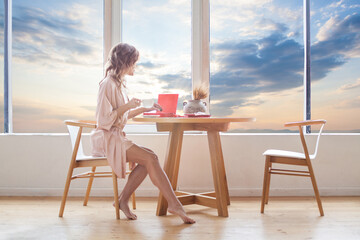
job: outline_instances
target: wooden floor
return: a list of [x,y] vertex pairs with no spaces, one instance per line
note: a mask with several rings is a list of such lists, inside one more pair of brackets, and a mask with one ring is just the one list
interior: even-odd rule
[[185,206],[185,211],[198,222],[193,225],[184,225],[178,217],[171,215],[160,217],[155,216],[156,198],[137,198],[137,210],[138,220],[132,221],[126,220],[121,212],[121,220],[116,220],[111,198],[91,198],[87,207],[82,206],[82,198],[70,198],[67,202],[63,219],[58,217],[58,212],[60,204],[60,198],[48,197],[0,197],[0,239],[34,239],[38,240],[45,239],[111,239],[197,239],[201,240],[222,239],[306,239],[346,240],[360,239],[360,197],[322,197],[325,217],[320,218],[315,199],[311,197],[291,198],[272,197],[265,209],[265,214],[260,214],[260,198],[232,198],[228,218],[218,217],[215,209],[195,205]]

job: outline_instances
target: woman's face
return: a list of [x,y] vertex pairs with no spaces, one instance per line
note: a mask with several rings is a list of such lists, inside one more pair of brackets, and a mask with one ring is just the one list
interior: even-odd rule
[[136,67],[136,63],[134,63],[133,66],[129,67],[126,74],[132,76],[134,75],[135,67]]

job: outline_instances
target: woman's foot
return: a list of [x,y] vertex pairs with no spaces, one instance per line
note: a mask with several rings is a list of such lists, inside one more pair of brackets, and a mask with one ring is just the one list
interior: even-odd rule
[[191,224],[195,223],[195,220],[194,220],[186,215],[186,214],[182,206],[181,205],[177,207],[168,207],[168,212],[173,213],[171,214],[177,215],[183,220],[185,224]]
[[[132,220],[136,220],[137,218],[137,216],[132,212],[131,212],[127,201],[122,201],[120,198],[119,201],[119,209],[125,214],[128,219]],[[113,203],[114,208],[115,207],[115,203]]]

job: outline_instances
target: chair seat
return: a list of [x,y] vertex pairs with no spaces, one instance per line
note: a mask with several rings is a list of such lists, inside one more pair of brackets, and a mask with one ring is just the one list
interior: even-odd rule
[[[306,159],[305,154],[303,153],[295,152],[291,151],[277,150],[273,149],[269,149],[263,153],[263,155],[268,156],[284,157],[291,158],[302,159]],[[315,156],[313,155],[309,155],[309,156],[311,160],[315,158]]]
[[106,157],[101,157],[85,156],[80,156],[78,157],[77,157],[76,161],[81,161],[96,160],[106,160]]

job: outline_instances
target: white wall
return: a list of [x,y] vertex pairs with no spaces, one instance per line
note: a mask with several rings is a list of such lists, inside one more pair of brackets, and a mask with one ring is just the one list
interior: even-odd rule
[[[64,185],[71,153],[71,148],[69,138],[67,134],[47,135],[4,135],[0,136],[0,195],[12,196],[61,196]],[[234,135],[224,133],[221,137],[226,168],[228,183],[231,196],[260,196],[262,185],[264,166],[264,158],[262,154],[266,149],[273,148],[301,151],[299,136],[286,134],[271,135],[261,134],[240,134]],[[360,134],[324,134],[321,139],[318,156],[313,165],[321,195],[360,195]],[[183,148],[181,157],[180,170],[178,185],[181,190],[198,192],[212,190],[213,188],[212,174],[206,135],[198,134],[184,136]],[[271,195],[313,195],[312,186],[309,178],[273,175],[271,185]],[[140,145],[146,146],[154,150],[158,155],[162,164],[164,160],[168,135],[157,135],[151,134],[137,135],[133,134],[127,136]],[[112,179],[95,179],[92,194],[96,196],[112,196]],[[147,177],[145,181],[137,191],[137,196],[157,196],[158,192]],[[87,180],[81,179],[72,182],[70,189],[70,196],[82,196],[85,191]],[[87,134],[84,138],[85,147],[88,151],[89,137]],[[315,141],[315,136],[308,136],[309,145]],[[120,180],[120,188],[126,181]]]

